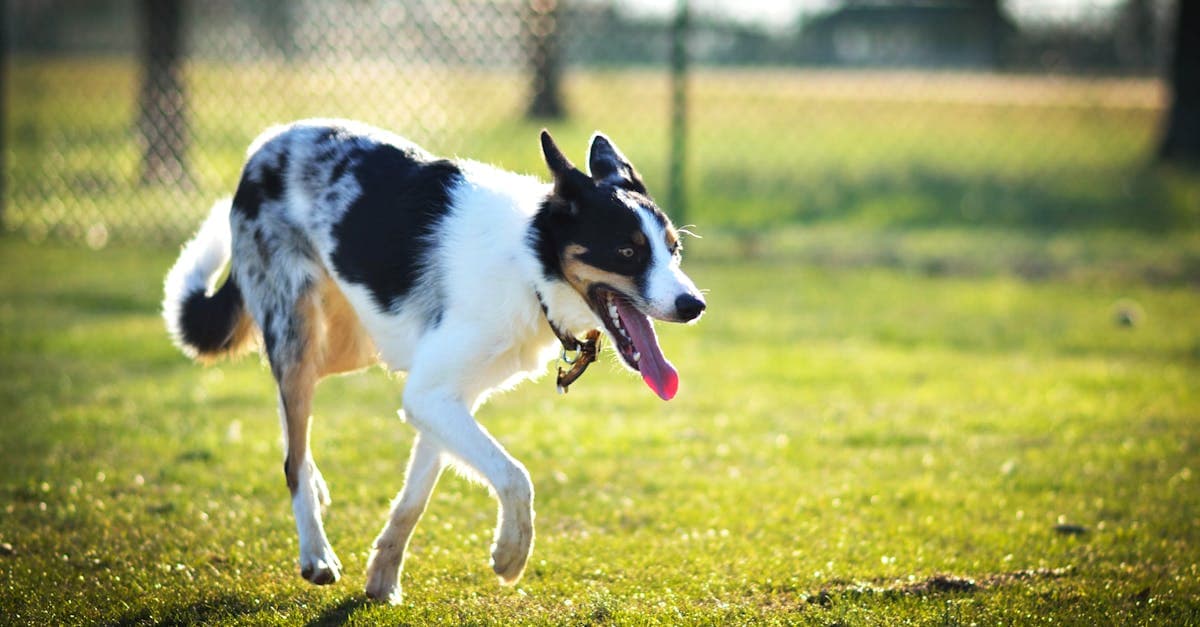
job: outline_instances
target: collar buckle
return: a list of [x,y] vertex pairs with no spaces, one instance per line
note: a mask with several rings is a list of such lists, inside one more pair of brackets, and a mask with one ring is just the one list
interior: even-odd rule
[[[582,342],[571,336],[573,346],[569,346],[565,338],[560,338],[563,343],[563,350],[560,360],[571,368],[565,371],[560,365],[557,376],[556,386],[559,393],[564,394],[568,392],[569,386],[581,376],[590,364],[596,360],[601,346],[601,337],[599,329],[591,329]],[[569,353],[575,353],[572,358]]]
[[542,294],[535,288],[535,294],[544,314],[545,318],[551,329],[562,345],[562,351],[559,357],[562,363],[570,367],[565,371],[560,365],[557,370],[556,390],[561,394],[565,394],[568,390],[569,386],[581,376],[590,364],[596,360],[601,347],[600,339],[601,334],[599,329],[589,330],[582,341],[559,327],[551,320],[548,308]]

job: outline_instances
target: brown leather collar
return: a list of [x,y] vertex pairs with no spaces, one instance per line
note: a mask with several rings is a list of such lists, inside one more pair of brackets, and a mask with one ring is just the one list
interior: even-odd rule
[[[540,292],[534,289],[548,324],[561,343],[563,348],[560,358],[561,362],[570,367],[566,370],[560,365],[557,370],[556,388],[560,394],[568,392],[568,387],[584,373],[589,365],[597,359],[601,346],[601,334],[598,328],[589,330],[582,341],[559,327],[551,320],[547,306]],[[573,357],[569,355],[575,353]]]

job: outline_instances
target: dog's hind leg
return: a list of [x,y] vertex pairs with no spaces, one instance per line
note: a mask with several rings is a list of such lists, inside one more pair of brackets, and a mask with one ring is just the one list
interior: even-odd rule
[[403,488],[394,500],[388,522],[374,542],[367,568],[367,580],[365,591],[369,598],[397,605],[401,600],[400,578],[407,544],[428,503],[443,467],[441,452],[432,439],[418,435],[413,445]]
[[298,532],[300,569],[303,577],[314,584],[323,585],[333,583],[340,577],[342,566],[326,537],[321,518],[321,507],[329,502],[328,491],[323,478],[312,457],[309,443],[312,399],[319,372],[322,344],[323,321],[319,307],[311,292],[303,295],[288,315],[271,316],[263,328],[269,360],[280,390],[280,412],[284,430],[286,451],[284,470]]

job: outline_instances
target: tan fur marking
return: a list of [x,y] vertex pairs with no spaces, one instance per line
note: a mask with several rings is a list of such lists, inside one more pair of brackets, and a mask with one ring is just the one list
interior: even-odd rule
[[590,288],[596,284],[605,284],[622,293],[632,295],[637,293],[637,287],[630,277],[601,270],[579,259],[577,253],[572,255],[572,249],[582,249],[582,246],[567,246],[567,257],[563,260],[562,267],[564,275],[569,283],[582,295],[586,297]]
[[632,234],[631,238],[634,243],[639,246],[647,244],[647,239],[645,235],[641,230],[637,230]]
[[678,234],[676,230],[673,226],[669,225],[666,229],[666,242],[669,249],[673,248],[679,240]]
[[317,365],[313,358],[319,352],[321,317],[316,301],[316,295],[314,291],[304,296],[294,312],[300,319],[295,322],[302,325],[304,338],[303,352],[295,362],[281,365],[278,382],[282,401],[286,428],[286,450],[285,471],[288,488],[294,495],[299,486],[299,464],[308,459],[312,396],[318,379]]
[[317,381],[326,376],[360,369],[378,362],[377,351],[349,303],[333,281],[327,277],[317,287],[301,298],[293,312],[302,329],[303,351],[296,362],[284,365],[279,385],[285,412],[287,451],[287,480],[289,488],[294,492],[298,486],[299,464],[309,457],[309,438],[313,394]]
[[358,370],[378,362],[378,351],[348,301],[332,280],[327,278],[320,284],[319,295],[323,317],[322,359],[319,369],[320,377]]

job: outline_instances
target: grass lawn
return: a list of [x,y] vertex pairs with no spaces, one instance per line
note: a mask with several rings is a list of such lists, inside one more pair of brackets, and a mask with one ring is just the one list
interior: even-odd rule
[[[664,404],[616,365],[599,364],[562,397],[548,377],[492,400],[479,417],[530,470],[537,490],[537,541],[530,567],[516,588],[500,588],[486,563],[495,508],[483,488],[446,474],[412,543],[400,608],[368,604],[361,593],[367,551],[400,482],[412,431],[395,417],[404,381],[376,370],[323,383],[316,402],[315,452],[334,495],[325,523],[347,573],[334,587],[316,588],[300,580],[270,375],[255,358],[205,369],[188,362],[169,344],[157,313],[161,281],[174,252],[113,246],[98,251],[0,238],[0,544],[0,623],[239,623],[664,624],[773,622],[811,624],[1200,624],[1200,316],[1200,292],[1180,280],[1147,281],[1145,273],[1108,272],[1084,241],[1063,236],[1054,272],[1031,275],[1000,267],[945,274],[919,264],[816,264],[782,254],[749,261],[701,247],[687,265],[699,285],[710,289],[710,311],[696,328],[658,327],[683,380],[678,399]],[[985,234],[920,244],[989,259]],[[1157,263],[1155,240],[1134,238],[1098,247]]]

